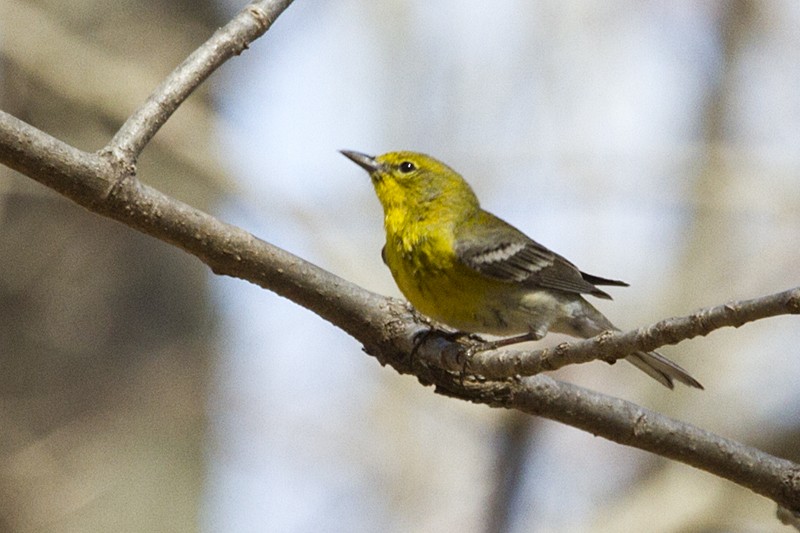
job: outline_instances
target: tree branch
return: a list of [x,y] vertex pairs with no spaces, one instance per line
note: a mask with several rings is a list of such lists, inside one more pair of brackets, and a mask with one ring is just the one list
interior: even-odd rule
[[197,49],[162,82],[140,108],[132,114],[103,151],[116,153],[118,158],[132,164],[153,136],[190,94],[212,73],[228,59],[245,51],[250,43],[265,33],[280,14],[291,4],[293,0],[260,0],[251,2],[244,8],[227,24],[215,32],[213,36]]
[[600,359],[609,362],[613,362],[636,351],[651,351],[665,345],[670,345],[699,336],[703,336],[723,327],[737,327],[760,319],[789,314],[800,314],[800,287],[753,299],[727,303],[699,310],[687,316],[668,318],[652,325],[627,332],[609,331],[590,339],[561,344],[555,347],[528,351],[508,349],[493,350],[474,353],[466,362],[463,357],[464,347],[448,343],[444,346],[432,337],[429,341],[438,344],[430,350],[420,350],[420,355],[433,364],[452,371],[463,371],[465,363],[470,372],[488,378],[500,378],[514,376],[530,376],[546,371],[552,371],[567,365],[585,363]]
[[[250,38],[264,32],[290,1],[254,2],[208,42],[223,39],[213,46],[206,44],[179,67],[117,134],[107,149],[96,155],[80,151],[0,111],[0,162],[55,190],[88,209],[181,248],[199,258],[217,274],[241,278],[282,295],[325,318],[360,341],[366,351],[398,371],[415,375],[422,384],[435,384],[437,392],[478,403],[513,409],[563,422],[605,438],[675,459],[741,484],[793,511],[800,510],[800,466],[629,403],[543,376],[489,380],[452,371],[447,360],[442,367],[439,351],[454,352],[460,346],[437,336],[416,347],[421,333],[430,329],[404,302],[371,293],[291,254],[132,179],[134,159],[168,117],[196,85],[236,50],[242,51]],[[739,325],[761,313],[765,316],[797,311],[797,290],[761,299],[661,323],[642,331],[610,335],[577,344],[544,359],[560,361],[587,360],[598,353],[612,359],[634,347],[649,349],[729,325]],[[477,363],[487,369],[494,368],[481,358]],[[515,363],[502,371],[516,371]],[[227,41],[239,39],[238,46]]]

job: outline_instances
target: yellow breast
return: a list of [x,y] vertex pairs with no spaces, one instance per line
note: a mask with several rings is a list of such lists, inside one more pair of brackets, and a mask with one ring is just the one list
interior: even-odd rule
[[387,240],[384,258],[401,292],[417,310],[426,315],[457,329],[472,332],[507,332],[507,326],[502,305],[495,306],[490,303],[512,287],[506,284],[487,279],[459,262],[455,256],[452,233],[447,231],[437,231],[418,224],[407,224],[399,231],[390,231],[394,228],[387,222]]

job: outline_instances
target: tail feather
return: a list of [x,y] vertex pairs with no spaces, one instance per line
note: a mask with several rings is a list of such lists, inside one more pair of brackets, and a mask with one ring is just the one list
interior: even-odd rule
[[702,389],[705,388],[696,380],[683,368],[656,352],[636,352],[624,358],[628,361],[654,379],[671,389],[675,387],[673,379],[695,388]]
[[[641,351],[628,355],[625,359],[657,381],[670,389],[674,388],[674,380],[694,388],[703,389],[702,385],[696,380],[683,368],[656,352],[646,352]],[[569,302],[574,306],[569,320],[564,323],[551,325],[550,330],[565,333],[584,338],[590,338],[608,330],[619,331],[603,314],[583,298],[573,299]],[[614,284],[614,280],[605,280],[601,278],[589,277],[597,284],[599,279],[601,283]]]
[[623,281],[604,278],[582,272],[580,273],[584,280],[594,285],[606,285],[626,287],[630,285]]

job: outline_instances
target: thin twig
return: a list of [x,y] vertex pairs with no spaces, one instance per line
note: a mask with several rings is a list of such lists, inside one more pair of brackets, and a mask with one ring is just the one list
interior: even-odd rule
[[[723,304],[699,310],[687,316],[669,318],[649,326],[626,332],[606,332],[594,338],[561,344],[555,347],[528,351],[524,350],[505,349],[477,352],[469,357],[468,370],[472,373],[488,378],[500,378],[514,376],[530,376],[546,371],[550,371],[572,364],[587,363],[598,359],[611,362],[636,351],[651,351],[665,345],[670,345],[699,336],[704,336],[723,327],[739,327],[749,322],[779,315],[800,314],[800,287],[762,297]],[[438,343],[432,350],[419,350],[421,357],[431,358],[438,366],[454,371],[463,370],[465,362],[462,356],[464,347],[447,343],[441,344],[431,336],[430,341]]]
[[133,164],[143,149],[160,128],[191,93],[212,73],[228,59],[241,53],[248,48],[249,44],[267,31],[278,16],[291,4],[293,0],[259,0],[251,2],[244,8],[227,24],[215,32],[209,39],[182,62],[152,93],[142,106],[130,116],[103,151],[111,154],[129,164]]

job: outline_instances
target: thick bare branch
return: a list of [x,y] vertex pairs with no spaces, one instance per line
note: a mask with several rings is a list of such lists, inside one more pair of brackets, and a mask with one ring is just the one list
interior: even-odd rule
[[251,2],[244,8],[227,24],[215,32],[213,36],[197,49],[162,82],[139,109],[131,115],[104,150],[113,153],[121,159],[129,163],[133,163],[149,141],[182,103],[204,80],[228,59],[243,52],[250,43],[265,33],[280,14],[291,4],[293,0],[259,0]]
[[79,150],[48,135],[20,120],[0,110],[0,162],[52,188],[91,210],[95,210],[102,206],[104,197],[110,192],[116,175],[110,160]]
[[381,297],[368,292],[287,252],[262,241],[237,227],[226,224],[203,212],[171,198],[144,184],[128,178],[128,170],[125,164],[107,157],[80,151],[5,113],[0,110],[0,162],[57,191],[88,209],[180,247],[199,258],[218,273],[242,278],[274,291],[312,310],[352,334],[367,326],[362,307],[369,300],[376,309],[385,300]]
[[[800,287],[778,293],[753,299],[723,304],[699,310],[687,316],[666,319],[649,326],[623,333],[610,331],[590,339],[562,344],[556,347],[529,351],[506,349],[479,352],[470,356],[467,362],[469,371],[487,378],[500,378],[514,376],[528,376],[557,369],[567,365],[584,363],[599,359],[612,362],[638,350],[651,351],[665,345],[675,344],[699,336],[703,336],[723,327],[737,327],[760,319],[787,314],[800,314]],[[431,357],[436,365],[454,371],[464,369],[463,348],[448,343],[448,346],[438,346],[431,350],[420,350],[420,356]]]

